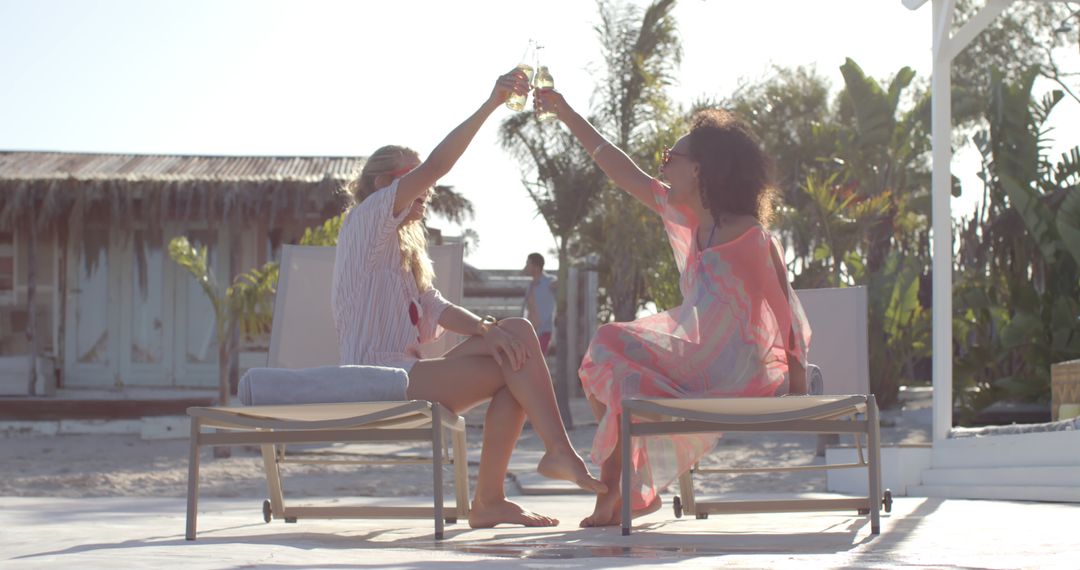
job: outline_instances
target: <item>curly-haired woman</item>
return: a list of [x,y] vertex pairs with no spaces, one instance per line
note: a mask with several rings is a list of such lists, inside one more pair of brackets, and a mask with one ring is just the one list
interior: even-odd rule
[[[622,398],[747,397],[806,393],[805,358],[811,333],[799,302],[788,282],[780,244],[767,230],[774,194],[770,160],[747,125],[727,111],[712,109],[695,114],[688,132],[663,154],[660,179],[647,175],[623,152],[611,144],[553,89],[535,92],[536,106],[556,113],[612,182],[661,216],[680,272],[682,306],[631,322],[605,324],[597,330],[578,373],[599,422],[591,453],[607,489],[598,493],[594,512],[580,523],[584,526],[616,525],[621,523],[619,420]],[[716,444],[716,436],[694,435],[635,439],[632,451],[632,512],[637,516],[660,508],[659,489],[690,468]]]

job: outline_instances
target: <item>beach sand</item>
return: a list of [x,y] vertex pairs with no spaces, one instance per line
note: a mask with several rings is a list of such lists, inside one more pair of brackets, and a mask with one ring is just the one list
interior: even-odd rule
[[[138,435],[36,435],[0,430],[0,496],[89,497],[182,497],[186,495],[188,443],[185,439],[144,440]],[[418,496],[430,493],[431,473],[428,465],[321,465],[285,464],[282,469],[287,497],[363,496]],[[712,454],[702,461],[702,466],[803,465],[823,463],[824,458],[816,455],[817,436],[796,434],[726,434]],[[213,458],[210,450],[203,450],[201,495],[208,497],[249,497],[260,500],[266,495],[261,456],[255,447],[234,447],[230,458]],[[695,490],[703,495],[737,492],[825,492],[827,483],[824,471],[695,476]],[[882,415],[882,443],[919,443],[929,441],[925,410],[910,406],[904,410],[885,410]],[[544,451],[538,435],[526,426],[515,452],[507,480],[507,495],[529,494],[536,462]],[[353,457],[397,455],[403,453],[422,455],[429,449],[423,444],[326,445],[289,446],[289,451],[314,455],[320,458],[340,454]],[[596,426],[583,400],[574,401],[575,428],[569,431],[575,447],[586,458]],[[467,413],[470,473],[475,487],[476,465],[479,460],[484,406]],[[452,477],[446,477],[446,491],[451,494]]]

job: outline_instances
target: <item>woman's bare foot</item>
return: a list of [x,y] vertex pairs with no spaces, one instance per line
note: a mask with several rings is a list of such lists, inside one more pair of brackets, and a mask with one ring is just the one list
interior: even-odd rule
[[[616,492],[598,494],[594,511],[591,515],[580,522],[581,527],[617,526],[621,524],[621,494]],[[635,518],[655,512],[661,508],[663,500],[657,495],[652,502],[644,508],[632,511],[631,517]]]
[[544,516],[527,510],[519,505],[505,499],[489,502],[473,501],[469,515],[469,524],[471,528],[490,528],[500,524],[519,524],[528,527],[549,527],[558,525],[559,521],[553,518]]
[[602,482],[591,475],[582,458],[571,449],[566,451],[549,451],[541,458],[536,471],[547,478],[571,481],[583,489],[597,494],[606,492],[607,486]]

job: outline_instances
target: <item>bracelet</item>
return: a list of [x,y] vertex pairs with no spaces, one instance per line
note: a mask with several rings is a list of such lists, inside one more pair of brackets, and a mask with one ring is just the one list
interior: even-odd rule
[[590,153],[590,157],[595,160],[596,156],[604,147],[609,145],[610,143],[605,140],[594,148],[594,150]]
[[480,323],[482,330],[479,336],[483,336],[487,334],[493,326],[497,326],[497,321],[492,315],[487,315],[482,318]]

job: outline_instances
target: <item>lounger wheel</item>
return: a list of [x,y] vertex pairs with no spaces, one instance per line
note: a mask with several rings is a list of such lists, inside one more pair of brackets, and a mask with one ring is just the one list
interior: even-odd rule
[[263,501],[262,508],[262,512],[265,523],[270,523],[272,519],[272,510],[270,501],[268,499]]
[[893,500],[891,490],[887,489],[884,491],[883,506],[885,513],[890,513],[892,508]]
[[677,518],[681,518],[683,514],[682,503],[680,497],[676,496],[673,500],[673,504],[674,516]]
[[698,512],[700,513],[696,513],[696,519],[701,520],[708,519],[709,515],[708,513],[704,513]]

